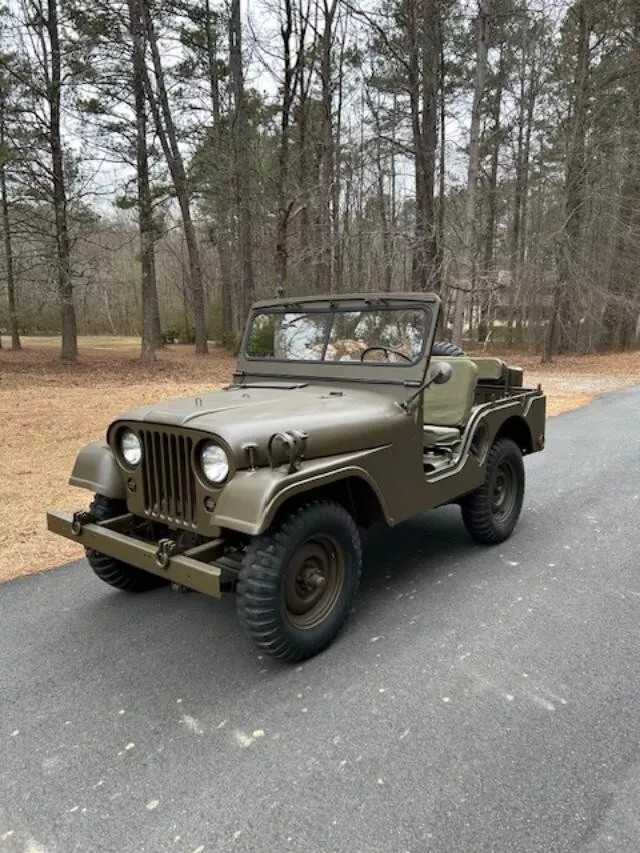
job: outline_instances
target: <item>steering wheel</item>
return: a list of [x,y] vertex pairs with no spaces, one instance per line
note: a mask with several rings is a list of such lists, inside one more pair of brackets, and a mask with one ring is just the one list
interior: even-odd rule
[[410,363],[412,362],[412,358],[408,356],[404,353],[398,350],[392,349],[388,347],[382,346],[372,346],[366,348],[361,354],[360,360],[363,362],[366,354],[372,351],[383,351],[388,360],[389,353],[396,355]]

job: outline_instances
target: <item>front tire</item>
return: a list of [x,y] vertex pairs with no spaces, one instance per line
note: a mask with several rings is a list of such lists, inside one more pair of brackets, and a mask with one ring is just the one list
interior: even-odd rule
[[268,531],[252,540],[246,552],[239,575],[237,604],[239,617],[259,650],[280,659],[293,662],[308,658],[320,652],[330,644],[343,626],[349,614],[359,584],[361,571],[361,540],[352,516],[339,504],[327,500],[304,505],[275,523]]
[[[148,591],[165,585],[169,582],[163,578],[139,569],[95,550],[86,548],[85,551],[88,562],[95,573],[102,581],[115,588],[129,592],[136,593]],[[108,498],[102,495],[96,494],[94,499],[90,506],[90,512],[99,521],[105,521],[123,514],[127,512],[126,501]]]
[[522,506],[525,488],[525,473],[521,450],[512,439],[502,438],[494,442],[487,456],[485,482],[473,492],[463,498],[461,502],[462,518],[468,532],[475,541],[482,544],[498,544],[509,538],[518,520]]

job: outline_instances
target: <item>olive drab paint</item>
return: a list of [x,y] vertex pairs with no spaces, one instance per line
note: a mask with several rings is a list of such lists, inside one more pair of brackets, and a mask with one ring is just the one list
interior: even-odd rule
[[[126,513],[100,522],[87,513],[48,513],[49,529],[117,560],[189,588],[219,597],[224,575],[232,579],[252,538],[265,534],[279,517],[308,499],[340,503],[361,528],[379,521],[393,526],[420,512],[462,499],[485,485],[489,452],[500,440],[511,439],[524,457],[544,447],[546,399],[541,389],[523,387],[522,371],[494,357],[430,356],[441,306],[436,294],[376,293],[290,298],[258,303],[252,309],[232,383],[222,390],[162,402],[125,413],[109,426],[105,441],[89,443],[78,455],[69,483],[126,504]],[[294,318],[314,315],[335,324],[361,316],[363,327],[375,329],[365,341],[324,343],[311,359],[252,356],[260,347],[249,337],[255,317],[267,317],[262,326],[289,316],[289,341],[299,332]],[[393,317],[396,311],[419,315],[424,340],[412,339],[410,348],[396,353],[392,346],[380,345],[379,317]],[[226,454],[228,473],[222,483],[209,482],[202,469],[201,450],[212,443]],[[142,462],[132,467],[123,457],[119,440],[126,429],[139,440]],[[348,354],[322,360],[329,350]],[[303,339],[295,346],[312,351],[312,345]]]

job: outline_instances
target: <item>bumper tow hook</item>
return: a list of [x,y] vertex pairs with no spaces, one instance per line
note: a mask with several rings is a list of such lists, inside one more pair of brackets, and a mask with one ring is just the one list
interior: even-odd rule
[[78,537],[81,535],[83,526],[90,523],[95,523],[97,520],[92,513],[84,510],[74,512],[71,525],[71,531],[74,536]]
[[173,539],[167,538],[159,539],[155,557],[157,565],[162,569],[166,569],[169,565],[172,556],[176,555],[178,552],[178,548],[177,544]]

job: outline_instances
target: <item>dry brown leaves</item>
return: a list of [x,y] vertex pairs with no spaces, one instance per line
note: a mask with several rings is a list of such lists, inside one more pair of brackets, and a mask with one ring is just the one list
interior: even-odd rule
[[640,351],[628,353],[619,353],[596,356],[592,355],[559,357],[551,364],[542,365],[536,356],[525,356],[512,352],[499,353],[507,362],[524,367],[525,385],[532,386],[541,383],[548,397],[547,406],[547,415],[555,415],[578,408],[588,403],[597,395],[626,386],[640,383]]
[[26,347],[22,352],[0,351],[0,440],[2,447],[3,489],[0,504],[0,581],[45,569],[83,555],[80,546],[46,531],[45,511],[52,508],[69,511],[86,506],[88,494],[66,485],[76,454],[88,440],[103,438],[109,422],[124,410],[169,397],[193,394],[216,388],[230,380],[234,360],[219,351],[206,356],[195,356],[190,348],[169,347],[150,368],[140,364],[136,350],[82,350],[78,364],[69,369],[59,362],[57,349],[40,347]]
[[[56,347],[29,344],[19,353],[0,350],[0,438],[2,449],[2,499],[0,503],[0,582],[22,575],[37,572],[82,556],[82,548],[46,531],[45,513],[47,509],[72,510],[86,506],[88,494],[66,485],[76,454],[87,441],[103,437],[108,423],[124,410],[169,397],[193,394],[216,388],[230,380],[234,360],[219,349],[206,356],[195,356],[190,347],[168,347],[151,367],[141,365],[135,344],[109,348],[82,347],[78,364],[67,368],[60,363]],[[524,367],[527,386],[541,382],[549,395],[548,410],[551,415],[586,404],[598,393],[640,381],[640,352],[622,355],[563,358],[546,367],[534,358],[507,353],[508,360]]]

